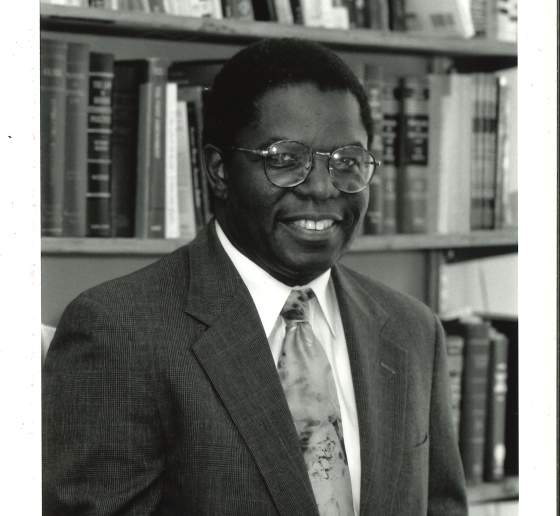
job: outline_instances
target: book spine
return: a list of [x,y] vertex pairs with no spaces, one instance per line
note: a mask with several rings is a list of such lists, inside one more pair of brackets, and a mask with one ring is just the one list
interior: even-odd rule
[[397,230],[397,196],[396,192],[397,170],[401,133],[401,105],[399,99],[399,81],[397,77],[385,78],[382,84],[382,100],[383,122],[382,130],[383,148],[382,169],[381,167],[383,191],[383,234],[394,234]]
[[112,145],[111,204],[112,237],[134,237],[135,214],[138,139],[139,127],[139,90],[141,78],[141,70],[138,64],[116,61],[115,66],[115,74],[113,92],[113,122]]
[[187,117],[187,103],[184,101],[177,101],[177,157],[178,179],[178,195],[179,229],[181,238],[190,240],[195,238],[196,234],[196,220],[191,162],[190,145]]
[[508,363],[508,340],[506,336],[493,330],[491,334],[490,353],[487,419],[484,461],[484,480],[490,482],[502,480],[504,476],[504,463],[506,452],[505,444],[506,416],[506,406]]
[[450,378],[451,399],[452,407],[452,415],[453,425],[458,440],[461,409],[463,362],[464,344],[464,338],[458,335],[446,335],[447,360]]
[[389,16],[389,22],[390,30],[395,31],[405,31],[406,29],[405,0],[388,0]]
[[90,57],[88,119],[87,129],[88,135],[88,156],[87,160],[88,180],[86,199],[86,235],[92,237],[108,237],[111,233],[111,194],[110,187],[111,165],[112,100],[112,90],[114,74],[114,58],[112,54],[91,52]]
[[485,436],[487,401],[489,350],[490,343],[489,338],[488,326],[483,323],[470,323],[465,325],[465,339],[464,370],[462,388],[461,414],[459,436],[459,446],[466,482],[471,485],[479,483],[483,480]]
[[[291,7],[294,21],[294,24],[304,25],[304,17],[303,13],[302,0],[290,0]],[[259,0],[253,0],[254,2]],[[259,19],[256,16],[255,19]]]
[[400,165],[397,170],[397,228],[400,233],[423,233],[427,231],[427,221],[426,217],[427,203],[428,145],[429,124],[428,113],[429,85],[426,77],[408,77],[403,79],[401,83],[402,101],[402,119],[400,147]]
[[250,21],[254,20],[253,8],[251,0],[224,0],[222,7],[226,18],[232,18],[240,20]]
[[480,38],[486,37],[486,15],[487,17],[486,8],[486,4],[493,0],[470,0],[470,11],[475,31],[475,37]]
[[[292,11],[292,6],[289,0],[274,0],[274,5],[277,17],[277,22],[283,24],[294,24],[294,15]],[[254,19],[254,13],[253,16]]]
[[40,143],[41,157],[41,235],[46,236],[61,236],[63,231],[64,164],[65,156],[64,146],[66,117],[66,91],[67,43],[42,38],[41,43],[40,70],[40,131],[41,139]]
[[482,74],[473,74],[473,121],[471,147],[471,197],[470,220],[470,229],[475,230],[482,229],[483,225],[483,199],[484,143],[485,139],[484,134],[485,128],[484,105],[484,82]]
[[[373,138],[369,149],[378,160],[383,154],[383,143],[382,132],[383,122],[382,99],[382,87],[383,83],[380,68],[373,65],[367,65],[365,72],[365,88],[367,93],[373,126]],[[381,174],[375,173],[371,181],[369,187],[369,201],[368,206],[364,220],[364,234],[379,234],[383,233],[383,183]]]
[[86,236],[86,202],[88,167],[87,163],[88,151],[88,135],[87,131],[88,107],[89,45],[69,42],[68,46],[66,79],[66,108],[64,190],[63,215],[63,236],[82,237]]
[[166,99],[165,122],[166,124],[165,137],[165,238],[179,238],[180,234],[178,199],[178,181],[177,158],[177,83],[168,83],[166,86]]
[[496,184],[496,205],[495,222],[496,228],[504,228],[506,225],[505,221],[506,191],[506,178],[508,174],[509,165],[509,161],[507,157],[509,144],[508,124],[510,95],[507,79],[503,76],[499,76],[498,99],[497,149]]
[[137,170],[134,227],[134,234],[136,238],[148,238],[148,222],[150,183],[150,168],[152,149],[151,141],[152,137],[152,125],[153,83],[148,81],[140,85],[139,90],[138,136],[137,157]]
[[389,4],[388,0],[370,0],[365,3],[364,15],[365,19],[364,23],[365,27],[372,29],[385,31],[389,30],[390,21],[389,18]]
[[487,74],[485,77],[487,97],[486,106],[485,120],[484,171],[482,186],[483,198],[483,208],[482,229],[495,229],[495,210],[496,192],[495,188],[497,161],[497,112],[498,108],[497,103],[498,88],[497,79],[491,74]]
[[154,73],[150,73],[152,85],[152,99],[151,128],[149,181],[148,224],[148,238],[165,238],[165,120],[167,63],[162,60],[154,59],[149,62]]
[[157,13],[164,13],[166,12],[163,0],[149,0],[149,4],[150,12]]

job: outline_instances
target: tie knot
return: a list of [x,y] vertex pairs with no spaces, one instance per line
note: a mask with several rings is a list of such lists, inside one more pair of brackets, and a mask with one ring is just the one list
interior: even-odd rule
[[287,323],[308,322],[309,320],[309,300],[313,298],[315,295],[312,289],[308,288],[309,289],[296,290],[292,290],[280,314]]

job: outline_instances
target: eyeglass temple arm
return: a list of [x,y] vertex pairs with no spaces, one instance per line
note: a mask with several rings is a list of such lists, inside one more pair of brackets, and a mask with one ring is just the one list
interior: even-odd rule
[[260,150],[241,148],[232,146],[231,149],[246,152],[265,157],[268,156],[269,152],[268,150]]

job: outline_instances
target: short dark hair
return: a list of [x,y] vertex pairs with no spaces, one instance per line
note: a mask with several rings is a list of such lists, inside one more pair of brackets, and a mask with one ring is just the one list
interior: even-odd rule
[[212,144],[225,152],[233,143],[240,131],[255,121],[257,116],[256,102],[266,93],[274,88],[297,84],[311,83],[322,91],[347,91],[354,95],[359,104],[361,119],[368,136],[368,146],[372,139],[372,121],[366,92],[355,75],[342,59],[325,47],[315,42],[291,38],[261,40],[246,47],[228,60],[216,77],[205,104],[205,119],[203,135],[203,144]]

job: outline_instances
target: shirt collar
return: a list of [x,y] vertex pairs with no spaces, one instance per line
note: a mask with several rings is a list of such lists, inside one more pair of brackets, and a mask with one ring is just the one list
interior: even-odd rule
[[[277,280],[235,248],[223,231],[217,221],[215,221],[217,235],[224,249],[233,263],[249,291],[255,304],[266,334],[269,338],[277,319],[291,291],[292,287],[284,284]],[[293,287],[295,289],[308,288],[313,289],[319,305],[333,335],[336,336],[334,323],[336,300],[333,287],[329,288],[331,269],[329,269],[306,285]]]

